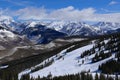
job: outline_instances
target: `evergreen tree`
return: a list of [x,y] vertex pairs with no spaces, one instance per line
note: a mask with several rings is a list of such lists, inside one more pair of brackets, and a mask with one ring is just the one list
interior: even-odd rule
[[99,77],[97,73],[95,75],[95,80],[99,80]]

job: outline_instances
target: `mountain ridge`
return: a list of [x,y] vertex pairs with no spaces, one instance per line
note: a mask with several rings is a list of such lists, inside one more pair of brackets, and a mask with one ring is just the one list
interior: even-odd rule
[[[109,34],[113,33],[120,32],[120,23],[104,22],[99,22],[92,25],[90,25],[84,22],[76,21],[51,21],[47,22],[41,21],[30,21],[18,22],[14,20],[10,17],[6,16],[2,16],[1,14],[0,25],[1,26],[7,30],[15,34],[22,36],[24,35],[25,36],[32,42],[37,44],[37,43],[39,44],[44,43],[48,43],[52,40],[58,38],[60,38],[59,34],[60,35],[64,34],[63,35],[62,37],[67,36],[73,36],[78,35],[82,37],[86,37],[102,35]],[[37,35],[34,35],[30,37],[30,32],[34,34],[36,29]],[[43,33],[46,34],[50,34],[50,36],[45,38],[45,34],[44,36]],[[52,34],[54,33],[58,34],[58,37],[54,38],[52,37],[56,35]],[[44,26],[44,29],[41,27]],[[51,33],[49,32],[51,29]],[[42,33],[42,38],[41,36]],[[34,37],[34,41],[33,39]]]

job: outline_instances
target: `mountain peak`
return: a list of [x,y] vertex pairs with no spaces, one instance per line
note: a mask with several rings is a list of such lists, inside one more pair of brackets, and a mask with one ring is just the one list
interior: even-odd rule
[[13,18],[9,16],[1,15],[0,16],[0,22],[3,22],[7,24],[10,24],[10,22],[14,22]]
[[96,26],[100,28],[100,29],[107,30],[115,30],[119,28],[120,27],[120,23],[108,22],[100,22],[94,25],[95,26]]

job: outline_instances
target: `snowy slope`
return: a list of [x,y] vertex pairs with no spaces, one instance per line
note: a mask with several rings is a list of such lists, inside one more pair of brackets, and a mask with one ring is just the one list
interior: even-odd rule
[[[29,73],[30,73],[30,76],[33,77],[39,77],[37,76],[43,77],[45,76],[46,77],[51,73],[53,77],[56,76],[61,76],[69,74],[73,74],[82,72],[83,71],[89,71],[94,74],[94,73],[98,72],[99,74],[98,68],[100,64],[101,66],[101,64],[106,62],[114,58],[115,56],[115,54],[111,54],[113,55],[107,58],[94,63],[93,64],[92,60],[95,55],[96,54],[100,53],[99,52],[97,48],[96,51],[97,53],[90,55],[83,58],[80,57],[80,56],[84,51],[89,50],[93,48],[94,45],[95,47],[95,41],[91,41],[93,42],[91,43],[90,44],[77,49],[70,52],[68,52],[66,51],[72,47],[74,47],[74,45],[66,49],[65,49],[59,53],[58,54],[57,56],[55,55],[48,59],[50,60],[54,59],[54,62],[50,65],[49,66],[39,70],[35,72],[30,72],[41,65],[43,65],[49,60],[47,59],[45,60],[41,63],[33,67],[31,67],[31,68],[21,72],[19,75],[19,79],[21,76],[22,75]],[[107,40],[103,41],[106,43],[109,41]],[[105,54],[107,51],[108,50],[105,50]]]
[[[86,46],[85,46],[76,50],[73,51],[69,53],[66,53],[68,54],[64,56],[64,60],[62,59],[56,60],[52,65],[41,70],[31,74],[31,76],[36,77],[39,75],[42,76],[40,77],[46,76],[51,72],[53,76],[58,76],[67,74],[71,74],[79,72],[82,70],[84,69],[82,68],[89,69],[84,67],[86,66],[82,67],[83,66],[79,67],[78,58],[81,52],[82,53],[84,51],[89,49],[93,47],[93,44],[90,45]],[[81,58],[80,62],[81,64],[81,60],[82,60]]]
[[[66,54],[64,57],[64,61],[63,58],[62,58],[58,60],[54,60],[56,61],[51,65],[43,69],[36,72],[30,74],[31,77],[36,77],[40,76],[41,77],[45,76],[45,77],[51,73],[53,77],[54,76],[60,76],[69,74],[73,74],[78,73],[83,71],[87,71],[91,70],[89,71],[93,73],[96,72],[98,70],[98,66],[102,63],[103,63],[113,58],[114,56],[114,55],[108,58],[101,61],[95,63],[91,63],[91,61],[92,59],[95,54],[91,55],[91,56],[83,58],[80,58],[80,54],[86,50],[88,50],[92,48],[94,44],[90,44],[90,45],[85,46],[81,48],[75,50],[71,52],[67,53]],[[82,59],[83,60],[85,61],[83,65],[82,63]],[[63,53],[64,55],[64,52]]]

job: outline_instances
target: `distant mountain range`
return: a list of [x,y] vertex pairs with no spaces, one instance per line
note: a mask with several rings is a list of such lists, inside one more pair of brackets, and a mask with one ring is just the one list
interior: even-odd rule
[[[1,80],[6,80],[6,76],[5,75],[7,75],[15,72],[16,70],[15,74],[17,74],[19,78],[23,75],[26,74],[30,74],[31,77],[35,77],[39,75],[40,77],[47,76],[48,76],[50,72],[53,76],[63,76],[69,73],[69,74],[73,74],[78,73],[83,71],[88,72],[94,75],[96,73],[102,73],[100,72],[107,74],[109,73],[113,75],[119,74],[120,70],[119,69],[120,65],[119,60],[120,62],[120,54],[119,56],[120,48],[120,36],[119,38],[120,34],[115,32],[120,32],[120,23],[104,22],[99,22],[92,25],[90,25],[84,22],[72,21],[51,21],[47,22],[33,21],[22,21],[20,22],[16,21],[9,17],[5,16],[0,16],[0,71],[1,69],[0,74],[6,73],[4,74],[5,78]],[[106,34],[110,34],[112,35],[101,36],[103,37],[96,37],[100,35],[104,35]],[[108,63],[111,67],[107,66]],[[92,37],[92,39],[89,38]],[[14,79],[14,77],[11,78]]]
[[57,38],[68,36],[78,35],[82,37],[86,36],[91,37],[89,36],[94,36],[108,34],[116,32],[120,32],[120,23],[103,22],[99,22],[93,25],[90,25],[83,22],[71,21],[59,21],[47,22],[31,21],[27,22],[29,21],[23,22],[18,22],[9,17],[3,16],[2,18],[1,16],[0,23],[0,38],[9,38],[11,40],[15,38],[16,36],[18,37],[23,36],[27,38],[31,41],[36,44],[41,43],[47,43]]

